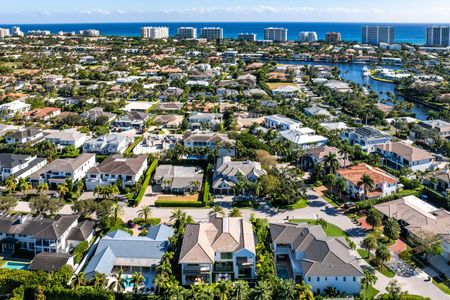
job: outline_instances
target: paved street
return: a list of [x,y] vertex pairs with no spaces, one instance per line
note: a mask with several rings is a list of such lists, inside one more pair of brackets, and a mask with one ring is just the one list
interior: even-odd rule
[[[355,224],[347,217],[320,197],[314,191],[308,192],[309,206],[302,209],[292,210],[278,209],[267,206],[261,206],[257,209],[241,209],[244,218],[249,218],[253,212],[256,217],[266,218],[271,222],[284,222],[289,219],[311,219],[322,218],[346,231],[354,242],[361,248],[362,241],[366,233],[363,229]],[[411,294],[417,294],[428,297],[432,299],[450,299],[450,297],[441,291],[429,281],[425,281],[428,276],[425,272],[420,271],[418,276],[408,277],[396,275],[396,278],[401,288]],[[136,218],[138,213],[142,206],[149,205],[153,206],[157,196],[147,196],[153,192],[150,185],[139,207],[129,207],[124,204],[124,221]],[[190,215],[197,221],[207,221],[209,209],[200,208],[187,208],[182,210]],[[152,216],[161,218],[162,222],[168,222],[174,208],[159,208],[153,207]],[[385,288],[392,279],[385,276],[377,272],[378,281],[375,286],[380,292],[384,292]],[[216,204],[222,206],[227,214],[231,208],[229,197],[217,199]],[[29,212],[28,202],[20,201],[15,209],[16,211]],[[69,205],[65,205],[59,213],[65,214],[72,213]],[[367,263],[360,257],[360,264],[364,266],[369,267]],[[353,254],[357,257],[359,257],[355,251]]]

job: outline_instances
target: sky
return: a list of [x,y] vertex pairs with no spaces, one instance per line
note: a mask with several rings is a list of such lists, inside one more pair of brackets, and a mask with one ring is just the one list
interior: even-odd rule
[[244,0],[133,0],[18,0],[14,1],[0,0],[0,24],[14,24],[65,23],[133,22],[225,22],[240,21],[263,22],[379,22],[402,23],[450,23],[450,0],[301,0],[266,1]]

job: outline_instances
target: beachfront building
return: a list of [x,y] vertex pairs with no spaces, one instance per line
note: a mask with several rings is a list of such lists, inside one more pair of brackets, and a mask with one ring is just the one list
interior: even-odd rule
[[167,27],[142,27],[141,30],[141,37],[145,39],[165,39],[169,37],[169,28]]
[[180,39],[196,39],[197,37],[197,29],[193,27],[181,27],[177,29],[177,38]]
[[256,34],[252,33],[239,33],[237,37],[238,40],[251,41],[256,41]]
[[223,39],[223,28],[215,27],[203,27],[202,29],[201,27],[201,32],[200,37],[205,39],[209,41],[219,40]]
[[395,28],[391,26],[362,26],[362,44],[377,45],[381,43],[394,44],[395,42]]
[[304,31],[299,33],[298,40],[301,42],[316,42],[318,39],[317,33],[315,32],[308,32]]
[[333,44],[341,42],[341,33],[339,32],[327,32],[325,36],[325,41],[328,43]]
[[448,26],[430,26],[432,27],[427,27],[426,32],[426,46],[433,47],[446,47],[450,46],[450,27]]
[[288,29],[284,28],[280,28],[270,27],[264,29],[264,40],[272,41],[277,42],[286,42],[288,39],[287,35],[288,31]]
[[181,266],[181,271],[182,285],[191,285],[199,282],[210,283],[223,280],[250,280],[255,278],[256,266],[256,259],[255,242],[252,223],[242,218],[226,217],[219,217],[213,214],[208,223],[186,224],[185,232],[179,257],[179,263]]

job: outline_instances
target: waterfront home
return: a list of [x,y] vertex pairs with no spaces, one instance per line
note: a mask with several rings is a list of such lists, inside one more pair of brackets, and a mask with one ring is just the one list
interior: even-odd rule
[[264,119],[264,125],[266,128],[278,130],[286,130],[291,129],[298,128],[302,126],[302,122],[287,117],[282,115],[276,114],[278,115],[273,115],[265,116]]
[[195,284],[199,282],[209,283],[216,282],[223,280],[251,280],[255,278],[256,260],[255,239],[251,222],[242,218],[220,217],[212,215],[207,223],[186,224],[185,232],[183,238],[179,259],[179,263],[181,266],[181,281],[182,285],[188,285]]
[[362,127],[346,131],[344,131],[341,135],[342,140],[347,140],[353,145],[359,145],[362,149],[364,151],[368,153],[372,153],[376,151],[376,145],[387,144],[390,142],[391,138],[387,135],[378,130],[371,127]]
[[168,192],[180,194],[191,192],[196,192],[200,191],[202,186],[204,174],[203,170],[199,167],[187,166],[159,165],[156,170],[153,179],[153,184],[160,186],[163,191]]
[[383,158],[385,164],[390,167],[394,169],[399,170],[403,168],[409,168],[414,171],[428,171],[431,167],[433,158],[430,152],[416,147],[411,145],[404,142],[392,142],[388,144],[381,144],[375,146],[376,152],[380,154]]
[[[396,193],[399,181],[397,178],[381,169],[361,162],[360,164],[351,166],[346,168],[341,168],[336,171],[336,176],[343,178],[346,182],[345,192],[353,198],[360,199],[364,199],[367,197],[368,199],[382,197]],[[359,183],[364,175],[368,175],[373,180],[374,186],[374,191],[368,191],[366,196],[364,189],[364,185]]]
[[0,215],[0,236],[2,239],[1,251],[3,255],[13,253],[19,249],[31,252],[35,254],[43,252],[54,253],[69,253],[79,244],[84,241],[90,241],[94,234],[94,222],[88,221],[79,222],[79,215],[59,215],[52,219],[45,218],[41,215],[34,217],[30,215],[24,215],[18,214],[12,215],[2,212]]
[[0,153],[0,178],[3,182],[7,177],[13,177],[17,179],[22,178],[26,178],[43,167],[47,164],[47,159],[38,157],[33,155],[21,154],[4,153]]
[[75,182],[83,179],[86,175],[89,169],[95,166],[95,154],[87,153],[82,153],[81,155],[75,158],[56,159],[37,171],[29,177],[31,184],[35,187],[42,183],[47,183],[51,189],[56,189],[58,185],[64,183],[66,179],[70,179]]
[[441,137],[446,138],[450,138],[450,123],[442,120],[426,120],[428,121],[423,121],[419,122],[419,125],[427,129],[437,131]]
[[250,182],[256,182],[259,178],[261,176],[268,173],[262,168],[261,163],[247,160],[248,161],[232,161],[230,156],[225,156],[217,159],[217,161],[213,177],[213,189],[216,194],[232,194],[234,190],[236,184],[239,180],[240,175],[241,177]]
[[289,223],[280,224],[270,223],[269,227],[277,272],[280,277],[286,279],[290,278],[298,282],[302,281],[309,285],[314,293],[320,294],[324,294],[329,287],[337,289],[335,291],[351,295],[359,295],[361,288],[361,280],[364,276],[363,270],[358,263],[357,259],[350,254],[350,248],[345,239],[328,237],[320,225],[297,224]]
[[121,155],[111,155],[104,160],[98,165],[89,169],[86,175],[85,185],[87,190],[90,191],[94,190],[96,186],[103,186],[113,184],[119,185],[119,188],[134,187],[136,183],[143,175],[148,166],[146,155],[141,155],[134,157],[124,157]]
[[115,154],[117,153],[121,154],[125,152],[125,151],[129,145],[133,140],[131,137],[123,136],[119,134],[106,134],[86,141],[83,146],[83,152],[94,153],[105,155]]
[[[162,224],[148,228],[148,234],[144,236],[133,236],[129,233],[120,229],[106,234],[99,242],[94,254],[90,259],[84,271],[86,278],[91,279],[95,277],[97,273],[106,274],[109,284],[116,280],[113,275],[122,270],[123,276],[128,279],[136,272],[141,272],[145,279],[145,288],[144,292],[148,292],[153,286],[153,281],[156,275],[158,267],[164,254],[168,250],[169,244],[169,238],[173,235],[174,231],[172,228]],[[131,291],[131,287],[128,286],[126,291]]]

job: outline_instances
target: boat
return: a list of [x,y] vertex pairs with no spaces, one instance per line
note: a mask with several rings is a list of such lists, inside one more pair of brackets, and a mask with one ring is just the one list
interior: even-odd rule
[[369,77],[370,75],[370,71],[367,66],[364,66],[362,69],[363,76],[365,77]]

